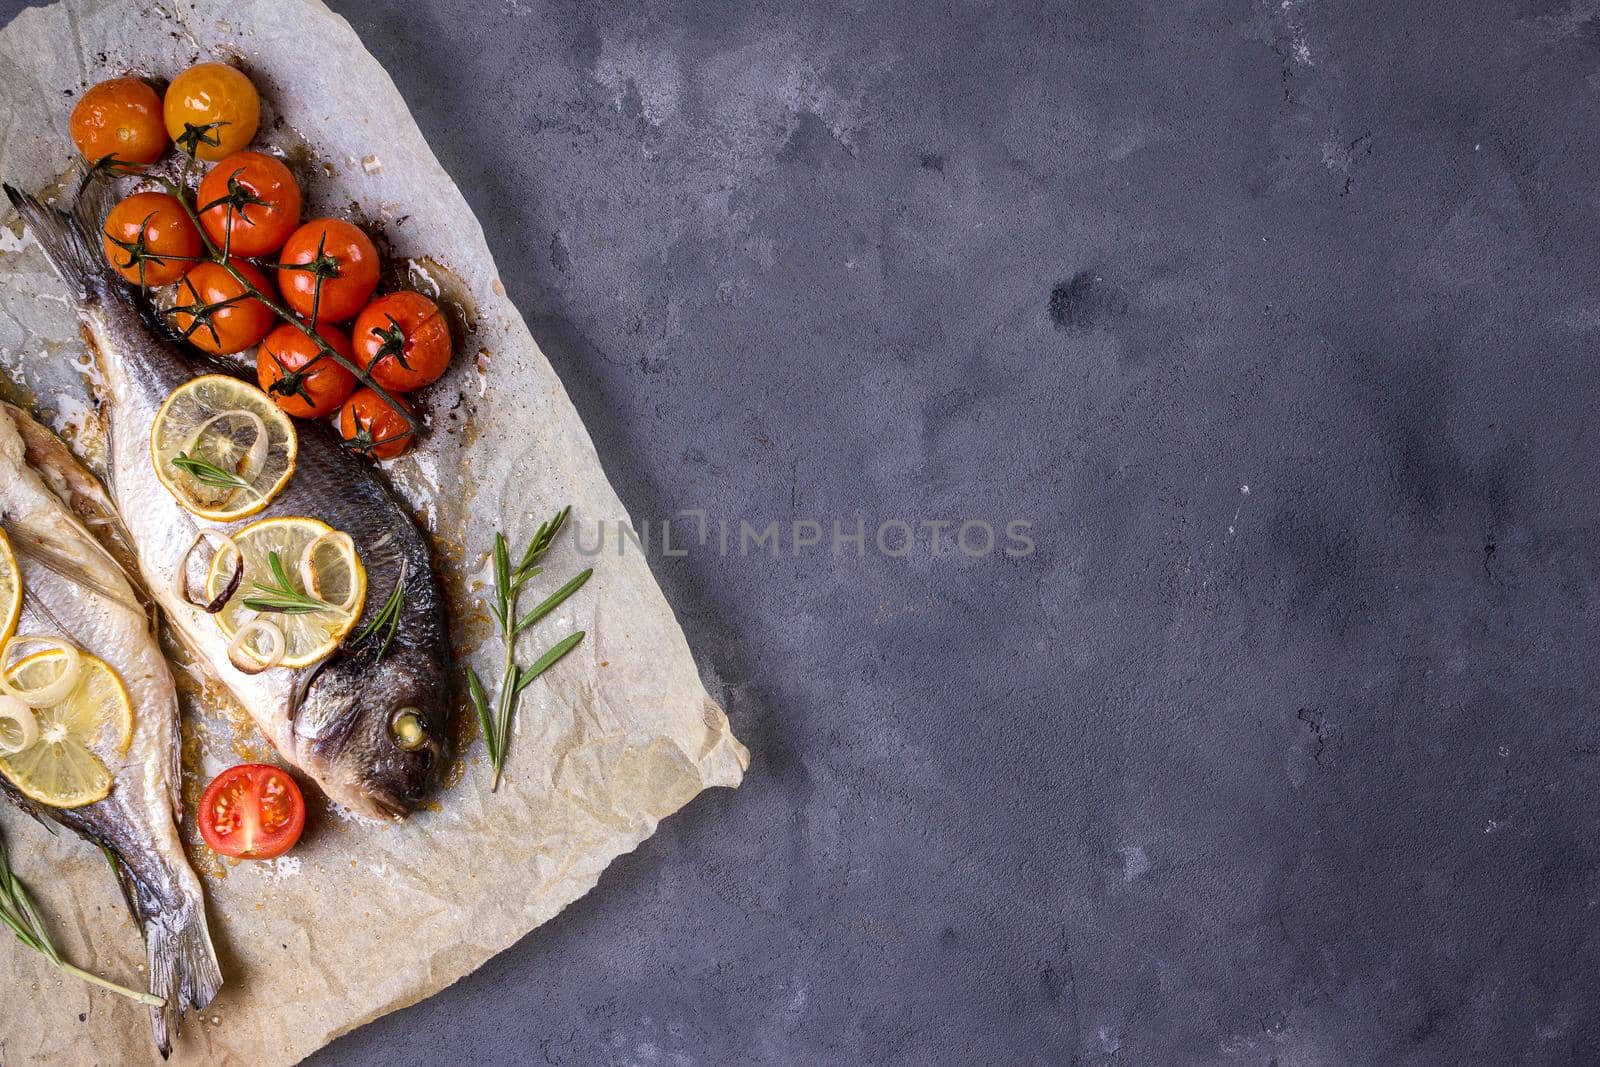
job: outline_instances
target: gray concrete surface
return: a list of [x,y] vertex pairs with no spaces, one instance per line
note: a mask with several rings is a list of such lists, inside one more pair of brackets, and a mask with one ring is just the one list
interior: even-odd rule
[[1594,486],[1600,321],[1600,21],[1587,3],[797,3],[342,2],[482,219],[508,286],[568,387],[626,504],[641,518],[704,507],[714,521],[1032,521],[1031,556],[931,554],[925,529],[911,556],[663,557],[656,571],[756,761],[743,789],[702,796],[564,915],[444,994],[340,1040],[314,1064],[1343,1064],[1582,1063],[1600,1059],[1596,918],[1600,755],[1592,657],[1600,616]]

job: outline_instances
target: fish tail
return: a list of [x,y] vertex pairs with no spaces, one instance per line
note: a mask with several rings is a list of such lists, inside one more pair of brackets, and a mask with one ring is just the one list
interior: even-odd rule
[[155,1044],[165,1059],[178,1032],[182,1013],[188,1007],[199,1009],[209,1004],[223,983],[202,908],[196,902],[179,910],[144,916],[142,923],[147,953],[150,992],[165,999],[164,1006],[150,1008],[150,1023]]
[[223,983],[200,898],[179,892],[158,892],[144,882],[124,863],[117,863],[117,873],[146,944],[149,992],[164,999],[163,1006],[149,1008],[152,1037],[164,1059],[171,1051],[172,1042],[179,1032],[182,1013],[188,1007],[199,1009],[209,1004]]
[[106,265],[100,249],[99,233],[103,216],[104,194],[100,184],[88,184],[80,192],[68,213],[46,205],[36,197],[5,183],[5,193],[59,275],[85,300],[93,290],[92,281],[106,272]]

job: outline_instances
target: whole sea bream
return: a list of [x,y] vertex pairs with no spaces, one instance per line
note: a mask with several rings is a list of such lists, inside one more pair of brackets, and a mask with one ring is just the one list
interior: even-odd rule
[[204,1008],[223,984],[208,931],[200,882],[187,863],[176,825],[181,815],[177,694],[144,606],[123,571],[67,505],[70,499],[105,523],[115,520],[97,485],[55,437],[16,408],[0,404],[0,521],[17,554],[25,591],[19,634],[64,639],[108,664],[121,679],[133,709],[134,729],[128,753],[113,770],[113,788],[106,798],[78,808],[62,809],[31,803],[3,778],[0,784],[26,811],[61,823],[109,851],[146,943],[150,991],[166,1000],[165,1007],[150,1009],[152,1033],[163,1056],[169,1051],[183,1005]]
[[[298,466],[283,491],[261,512],[233,525],[208,523],[185,510],[155,476],[148,437],[163,399],[199,373],[225,369],[191,359],[144,316],[127,284],[110,271],[98,246],[102,214],[92,188],[65,214],[7,186],[7,194],[69,290],[103,376],[102,410],[108,426],[108,484],[138,555],[144,580],[177,634],[204,667],[229,689],[284,758],[314,779],[332,798],[365,815],[403,817],[421,801],[441,770],[451,701],[448,673],[449,648],[442,599],[425,539],[410,514],[369,466],[336,443],[323,425],[299,423]],[[347,642],[318,665],[245,673],[229,662],[228,642],[213,616],[181,595],[180,574],[203,526],[232,532],[260,519],[292,516],[316,518],[351,536],[367,575],[365,609],[353,633],[359,633],[403,581],[402,607],[393,642]],[[270,576],[244,574],[243,589]],[[405,723],[406,744],[396,734],[396,722]]]

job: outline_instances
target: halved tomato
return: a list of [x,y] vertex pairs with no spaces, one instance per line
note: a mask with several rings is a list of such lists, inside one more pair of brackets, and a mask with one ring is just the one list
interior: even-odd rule
[[228,769],[214,779],[205,790],[199,807],[199,826],[203,839],[216,852],[231,857],[251,859],[270,859],[284,854],[298,841],[304,828],[305,804],[299,787],[283,769],[268,764],[243,764]]

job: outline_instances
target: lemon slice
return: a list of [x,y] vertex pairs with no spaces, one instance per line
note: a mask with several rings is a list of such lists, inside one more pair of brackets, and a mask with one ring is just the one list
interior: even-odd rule
[[21,602],[21,581],[20,572],[8,538],[0,528],[0,648],[4,645],[14,632],[20,614]]
[[[242,553],[244,572],[237,591],[215,618],[230,643],[247,627],[240,651],[263,666],[306,667],[328,656],[360,618],[366,592],[366,573],[349,536],[316,519],[304,517],[277,517],[258,521],[231,535],[237,551],[225,544],[213,555],[207,579],[207,596],[214,599],[226,588]],[[282,589],[322,602],[323,607],[309,610],[266,610],[261,601],[274,599]],[[274,627],[282,638],[281,649],[267,627]]]
[[[77,682],[63,699],[53,705],[32,709],[38,724],[37,740],[23,751],[0,758],[0,772],[28,798],[56,808],[77,808],[105,798],[112,790],[113,776],[107,765],[117,766],[130,747],[133,730],[133,713],[127,692],[115,672],[98,658],[82,654]],[[7,679],[20,689],[40,688],[56,678],[69,659],[67,653],[54,649],[27,655],[7,671]]]
[[214,374],[193,379],[175,390],[165,399],[152,424],[150,439],[151,458],[159,480],[185,509],[203,518],[223,523],[257,514],[281,490],[295,470],[298,437],[290,419],[267,394],[252,385],[226,375]]

